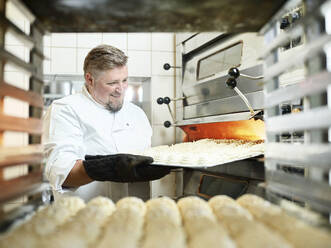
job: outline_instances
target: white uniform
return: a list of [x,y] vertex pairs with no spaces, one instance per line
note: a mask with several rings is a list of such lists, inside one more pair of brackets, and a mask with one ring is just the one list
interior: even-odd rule
[[116,113],[112,113],[103,106],[95,101],[84,86],[82,92],[62,98],[53,102],[46,114],[44,118],[44,127],[43,138],[44,150],[47,161],[45,171],[46,176],[49,180],[56,198],[64,194],[77,195],[87,201],[92,198],[99,195],[111,197],[114,200],[129,194],[127,184],[121,183],[99,182],[95,181],[77,188],[65,188],[62,185],[77,160],[84,160],[85,154],[94,155],[106,155],[120,153],[127,153],[131,151],[143,150],[151,146],[152,129],[144,112],[137,106],[129,102],[124,102],[122,109]]

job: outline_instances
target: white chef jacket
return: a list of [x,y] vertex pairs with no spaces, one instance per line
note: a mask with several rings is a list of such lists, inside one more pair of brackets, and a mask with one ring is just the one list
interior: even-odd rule
[[[143,150],[151,146],[152,129],[144,112],[137,106],[125,100],[122,107],[118,112],[111,112],[103,106],[95,101],[84,86],[81,92],[77,94],[68,96],[53,102],[44,117],[44,125],[43,140],[45,156],[47,160],[46,164],[45,173],[52,187],[55,198],[65,195],[77,195],[87,201],[92,198],[99,195],[112,197],[112,192],[120,199],[122,192],[119,191],[125,191],[124,196],[128,193],[126,189],[115,183],[94,181],[88,184],[75,188],[66,188],[62,186],[67,176],[75,164],[77,160],[84,160],[85,154],[94,155],[105,155]],[[115,185],[112,190],[110,185]]]

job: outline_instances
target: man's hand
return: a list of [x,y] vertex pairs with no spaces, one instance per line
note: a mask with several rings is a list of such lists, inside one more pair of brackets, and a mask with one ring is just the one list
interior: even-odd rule
[[127,154],[117,154],[115,155],[100,155],[94,156],[86,155],[85,160],[83,162],[86,172],[90,178],[99,181],[129,182],[134,182],[149,181],[158,179],[170,173],[170,169],[168,168],[158,167],[151,165],[153,158],[151,157]]

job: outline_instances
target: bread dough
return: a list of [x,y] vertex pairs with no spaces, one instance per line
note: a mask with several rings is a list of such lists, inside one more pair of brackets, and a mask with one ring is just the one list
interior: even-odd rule
[[115,204],[109,199],[101,196],[93,199],[89,201],[86,207],[82,209],[66,223],[57,230],[56,233],[44,238],[45,243],[44,247],[55,248],[68,248],[75,247],[86,248],[93,244],[97,239],[100,235],[103,227],[106,222],[110,216],[115,210]]
[[279,207],[255,195],[248,194],[239,198],[237,201],[239,204],[249,210],[254,217],[259,221],[263,223],[271,229],[277,232],[290,242],[295,247],[300,247],[305,248],[312,247],[317,248],[315,247],[324,248],[331,247],[331,234],[321,229],[310,226],[302,221],[294,217],[287,214]]
[[103,248],[128,248],[137,247],[140,239],[141,239],[143,232],[144,217],[146,212],[146,207],[144,203],[141,199],[134,197],[126,197],[117,202],[115,212],[111,216],[105,226],[105,231],[101,237],[100,242],[94,247]]
[[131,152],[134,154],[153,157],[155,163],[165,165],[175,165],[193,167],[202,167],[215,165],[259,155],[264,153],[264,145],[263,141],[251,141],[220,139],[204,139],[193,142],[189,142],[181,143],[169,146],[161,146],[153,147],[141,152]]
[[183,220],[184,227],[187,235],[187,240],[188,248],[202,248],[206,247],[210,248],[217,247],[227,247],[231,248],[235,247],[235,243],[231,240],[223,226],[217,222],[216,218],[213,213],[207,202],[197,197],[193,196],[180,199],[177,204],[180,210]]
[[142,248],[156,248],[154,247],[163,248],[186,248],[186,241],[179,210],[175,202],[169,198],[164,197],[148,200],[146,204],[147,210],[145,218],[145,228],[144,232],[145,234],[142,243]]
[[236,201],[231,198],[227,196],[215,196],[209,200],[209,204],[217,218],[219,222],[223,224],[226,228],[230,235],[235,241],[238,247],[245,248],[255,247],[256,248],[291,248],[292,246],[283,238],[279,235],[275,233],[264,225],[254,220],[252,216],[249,211],[239,205]]

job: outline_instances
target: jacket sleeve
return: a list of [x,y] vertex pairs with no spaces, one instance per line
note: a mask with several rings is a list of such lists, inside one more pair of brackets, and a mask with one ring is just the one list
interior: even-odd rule
[[83,142],[83,132],[78,117],[72,108],[65,104],[55,102],[50,107],[44,117],[44,128],[43,137],[44,153],[46,160],[45,174],[51,185],[54,190],[60,193],[64,193],[69,190],[62,187],[62,185],[78,159],[84,159],[85,149]]

